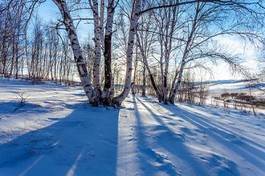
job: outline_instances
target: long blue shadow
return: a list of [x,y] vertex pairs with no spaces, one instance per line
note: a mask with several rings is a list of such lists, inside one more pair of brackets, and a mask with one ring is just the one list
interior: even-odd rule
[[113,176],[116,174],[118,133],[118,125],[119,109],[114,109],[108,110],[104,108],[87,107],[89,106],[83,103],[69,106],[68,108],[73,110],[67,117],[60,119],[62,118],[52,117],[48,119],[53,123],[46,127],[33,131],[27,133],[18,137],[7,143],[0,145],[0,176],[12,176],[16,175],[27,176],[52,176],[71,175],[85,176],[89,175],[106,176]]
[[[177,163],[165,164],[165,167],[160,169],[170,175],[177,175],[181,174],[177,172],[177,165],[181,166],[181,163],[184,163],[185,167],[188,167],[190,171],[195,174],[203,175],[207,175],[207,172],[202,165],[189,151],[185,145],[182,136],[176,134],[162,121],[160,116],[153,112],[153,110],[151,109],[146,105],[141,100],[137,98],[137,102],[138,100],[144,107],[144,108],[148,110],[152,116],[151,117],[158,122],[159,126],[153,130],[162,132],[157,135],[154,142],[158,146],[162,148],[175,157],[175,161],[179,161],[179,163]],[[148,147],[148,141],[147,143],[148,137],[144,136],[146,128],[141,123],[141,117],[138,110],[137,105],[138,104],[135,104],[135,108],[136,116],[138,123],[138,128],[139,146],[145,146],[146,156],[150,155],[148,156],[154,157],[147,151],[152,151],[152,148]],[[141,161],[146,162],[146,159]]]
[[[182,109],[180,107],[174,106],[169,106],[161,105],[165,108],[177,116],[189,122],[205,133],[210,137],[211,137],[217,141],[222,146],[229,146],[228,150],[229,150],[236,154],[240,156],[263,171],[265,171],[265,153],[256,147],[260,147],[260,145],[253,142],[228,130],[206,119],[205,116],[201,115],[201,114]],[[242,139],[243,140],[234,141],[232,141],[237,139]],[[235,171],[233,170],[237,168],[231,168],[231,171]]]

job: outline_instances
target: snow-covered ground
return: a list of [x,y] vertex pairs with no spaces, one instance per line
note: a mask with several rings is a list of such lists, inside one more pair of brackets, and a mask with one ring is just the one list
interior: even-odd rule
[[[118,109],[92,107],[86,104],[86,99],[80,88],[69,88],[52,84],[31,85],[28,81],[6,80],[0,80],[0,176],[71,176],[75,175],[80,176],[150,176],[177,175],[190,176],[194,175],[203,176],[213,175],[232,176],[242,175],[247,176],[265,176],[265,118],[262,114],[257,117],[233,110],[225,110],[208,107],[204,107],[180,104],[173,106],[158,104],[153,98],[129,97],[124,104],[124,108]],[[24,92],[23,96],[26,97],[26,103],[21,105],[17,96],[19,92]]]

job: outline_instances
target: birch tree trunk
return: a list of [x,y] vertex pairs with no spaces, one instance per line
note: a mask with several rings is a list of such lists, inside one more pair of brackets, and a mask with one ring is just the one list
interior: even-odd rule
[[103,16],[100,16],[98,8],[99,8],[99,5],[98,0],[89,0],[89,2],[93,12],[94,26],[94,35],[95,51],[95,55],[93,69],[93,79],[94,93],[93,97],[94,101],[94,105],[96,105],[100,104],[101,91],[100,80],[100,70],[101,54],[101,50],[103,33],[103,29],[104,13],[104,3],[102,0],[100,6],[101,15],[103,15]]
[[142,85],[142,96],[145,97],[146,95],[146,67],[144,64],[143,69],[143,73],[142,77],[143,75],[143,79],[142,82],[143,80]]
[[136,88],[136,80],[137,74],[138,60],[138,56],[137,47],[135,47],[135,56],[134,67],[133,82],[132,81],[133,85],[131,88],[133,90],[131,90],[133,95],[137,94],[136,93],[135,86]]
[[63,21],[67,31],[69,39],[71,43],[71,47],[73,52],[74,57],[81,82],[82,85],[86,95],[91,103],[93,103],[93,98],[92,100],[93,92],[93,87],[89,78],[89,77],[86,65],[84,61],[84,56],[83,58],[82,52],[78,39],[74,25],[69,11],[66,2],[63,0],[53,0],[53,1],[57,6],[63,18]]
[[132,70],[132,58],[134,45],[134,41],[138,23],[139,18],[141,9],[142,1],[143,0],[134,0],[133,2],[133,6],[131,15],[130,24],[129,34],[127,46],[126,57],[127,65],[126,63],[126,67],[125,84],[122,93],[113,99],[113,104],[118,105],[120,105],[125,99],[128,95],[130,91],[131,86]]
[[105,28],[104,48],[104,57],[105,61],[104,68],[104,76],[105,80],[104,85],[104,89],[102,94],[103,104],[108,105],[112,104],[111,103],[111,99],[113,98],[113,92],[114,94],[113,88],[112,67],[112,37],[113,21],[115,10],[114,4],[114,0],[108,0],[107,15],[107,20]]

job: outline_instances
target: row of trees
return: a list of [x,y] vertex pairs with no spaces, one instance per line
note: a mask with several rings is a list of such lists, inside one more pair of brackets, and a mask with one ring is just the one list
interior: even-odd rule
[[23,35],[23,37],[17,37],[13,35],[7,36],[5,32],[9,30],[8,28],[3,28],[1,34],[3,34],[3,39],[1,51],[2,56],[1,59],[1,72],[4,76],[9,77],[14,76],[17,78],[21,76],[27,75],[27,79],[28,78],[34,81],[45,80],[52,80],[57,81],[63,83],[70,83],[70,80],[73,80],[74,74],[74,70],[73,63],[71,57],[72,57],[68,43],[68,39],[65,37],[60,40],[55,29],[51,28],[47,25],[42,25],[39,19],[35,18],[35,23],[32,29],[31,35],[32,36],[28,37],[28,32],[16,34],[19,35]]
[[[19,67],[19,57],[25,58],[25,62],[29,77],[34,78],[44,78],[58,80],[69,80],[69,75],[74,74],[76,70],[89,102],[94,105],[120,105],[128,95],[132,86],[142,85],[143,96],[145,94],[146,86],[150,85],[159,101],[165,103],[174,103],[176,96],[180,91],[185,72],[198,69],[208,69],[205,63],[223,60],[235,68],[242,70],[240,66],[240,58],[228,53],[218,45],[218,40],[225,36],[237,36],[255,42],[263,42],[257,30],[262,24],[263,10],[263,2],[258,0],[249,2],[244,0],[163,0],[159,1],[147,0],[130,0],[126,1],[110,0],[93,0],[73,2],[62,0],[53,0],[60,12],[63,26],[67,35],[61,30],[61,24],[51,25],[47,28],[41,28],[37,22],[32,33],[30,46],[27,38],[20,40],[14,39],[25,44],[19,44],[22,55],[17,54],[12,48],[16,48],[16,44],[12,44],[14,33],[7,38],[4,31],[11,31],[1,18],[1,40],[5,40],[1,46],[1,69],[3,74],[8,75],[17,74],[20,67],[24,72],[24,66]],[[93,20],[93,43],[86,44],[80,43],[76,26],[82,20]],[[13,23],[9,19],[11,11],[8,5],[18,2],[10,0],[2,4],[1,13],[6,15],[1,16],[8,23]],[[76,19],[72,15],[82,10],[90,11],[92,16]],[[25,1],[25,9],[33,9],[37,1]],[[114,92],[116,84],[123,84],[123,89],[119,92]],[[20,25],[16,23],[15,28],[25,27],[21,31],[27,31],[27,25]],[[29,18],[31,12],[27,10],[23,18]],[[28,21],[20,19],[24,24]],[[71,51],[69,51],[68,43],[70,43]],[[14,18],[20,15],[16,13]],[[71,66],[75,63],[75,69]],[[75,60],[71,61],[72,55]],[[124,74],[124,78],[119,77]]]
[[1,12],[0,19],[0,32],[1,30],[0,36],[1,62],[0,69],[2,73],[6,75],[10,75],[14,74],[18,76],[20,60],[22,55],[25,51],[25,49],[20,47],[22,45],[27,45],[24,40],[22,41],[21,39],[26,37],[26,33],[28,26],[30,15],[32,11],[34,4],[28,4],[23,0],[17,1],[7,1],[0,5]]

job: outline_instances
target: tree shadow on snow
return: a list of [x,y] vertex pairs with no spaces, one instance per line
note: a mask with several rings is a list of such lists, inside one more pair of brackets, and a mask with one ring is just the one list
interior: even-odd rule
[[[153,162],[150,163],[149,161],[156,160],[156,162],[160,163],[157,172],[163,172],[169,175],[212,175],[210,174],[218,175],[235,176],[240,175],[237,166],[234,162],[222,157],[218,155],[213,154],[206,158],[208,162],[202,162],[201,158],[195,154],[191,153],[190,149],[186,146],[185,141],[185,135],[191,133],[190,130],[185,128],[183,133],[178,134],[171,129],[168,124],[163,121],[161,116],[154,111],[155,107],[150,107],[145,104],[145,102],[137,98],[137,101],[140,102],[143,107],[147,109],[151,116],[159,125],[151,128],[147,126],[143,126],[140,114],[136,102],[135,104],[135,108],[138,127],[139,147],[145,146],[142,150],[144,151],[143,156],[144,159],[140,159],[146,167],[152,167]],[[168,154],[168,156],[162,156],[148,145],[151,143],[158,148]],[[155,139],[154,137],[151,141],[149,136],[145,136],[146,131],[156,132]],[[145,174],[152,175],[156,175],[149,171]],[[171,156],[171,158],[167,157]],[[152,157],[152,159],[149,158]]]
[[207,120],[207,117],[195,112],[186,110],[176,106],[162,106],[167,109],[173,113],[176,113],[176,116],[180,117],[185,120],[197,127],[204,133],[216,140],[220,146],[224,149],[230,152],[243,158],[250,163],[261,170],[262,171],[264,171],[265,155],[264,150],[263,152],[264,146],[261,145],[241,135],[235,133],[230,130],[210,121],[211,120]]
[[[264,146],[261,145],[241,135],[237,134],[233,132],[227,128],[225,128],[218,124],[213,122],[214,121],[207,120],[207,117],[199,113],[184,109],[177,106],[173,106],[161,105],[166,109],[176,116],[190,123],[198,128],[201,133],[205,134],[216,141],[218,146],[232,154],[230,159],[233,159],[233,155],[239,156],[251,164],[257,167],[260,171],[264,172],[265,154],[263,151]],[[219,174],[224,175],[239,175],[239,172],[237,170],[237,166],[235,162],[229,161],[228,166],[231,166],[220,172]],[[211,161],[210,165],[215,163],[216,155],[215,158]]]
[[[139,99],[137,97],[137,101],[141,103],[145,109],[147,109],[151,115],[151,117],[160,125],[156,126],[144,126],[141,117],[137,103],[135,103],[135,113],[137,130],[138,142],[138,146],[142,152],[140,156],[141,157],[140,161],[142,166],[145,167],[144,172],[147,172],[143,175],[147,175],[166,174],[172,176],[184,174],[185,175],[189,173],[181,173],[180,169],[189,165],[190,173],[200,173],[200,175],[207,175],[206,170],[202,167],[200,162],[195,158],[192,155],[187,149],[183,142],[183,137],[175,133],[169,128],[165,125],[160,116],[156,114],[147,106]],[[149,136],[147,136],[147,131],[155,132],[153,136],[152,134],[151,141]],[[158,149],[157,151],[153,148],[154,146],[159,149],[165,151],[163,155]],[[173,156],[173,158],[168,158],[169,156]],[[152,142],[152,146],[148,145]],[[151,167],[153,169],[147,169]]]
[[116,169],[117,155],[118,125],[119,109],[114,109],[108,110],[104,108],[89,107],[83,103],[69,106],[72,111],[66,118],[60,118],[52,117],[48,119],[53,122],[51,125],[22,135],[7,143],[0,145],[0,176],[12,176],[16,175],[23,176],[48,176],[61,176],[65,175],[70,176],[74,175],[83,176],[91,175],[104,176],[108,175],[109,176],[115,175]]

